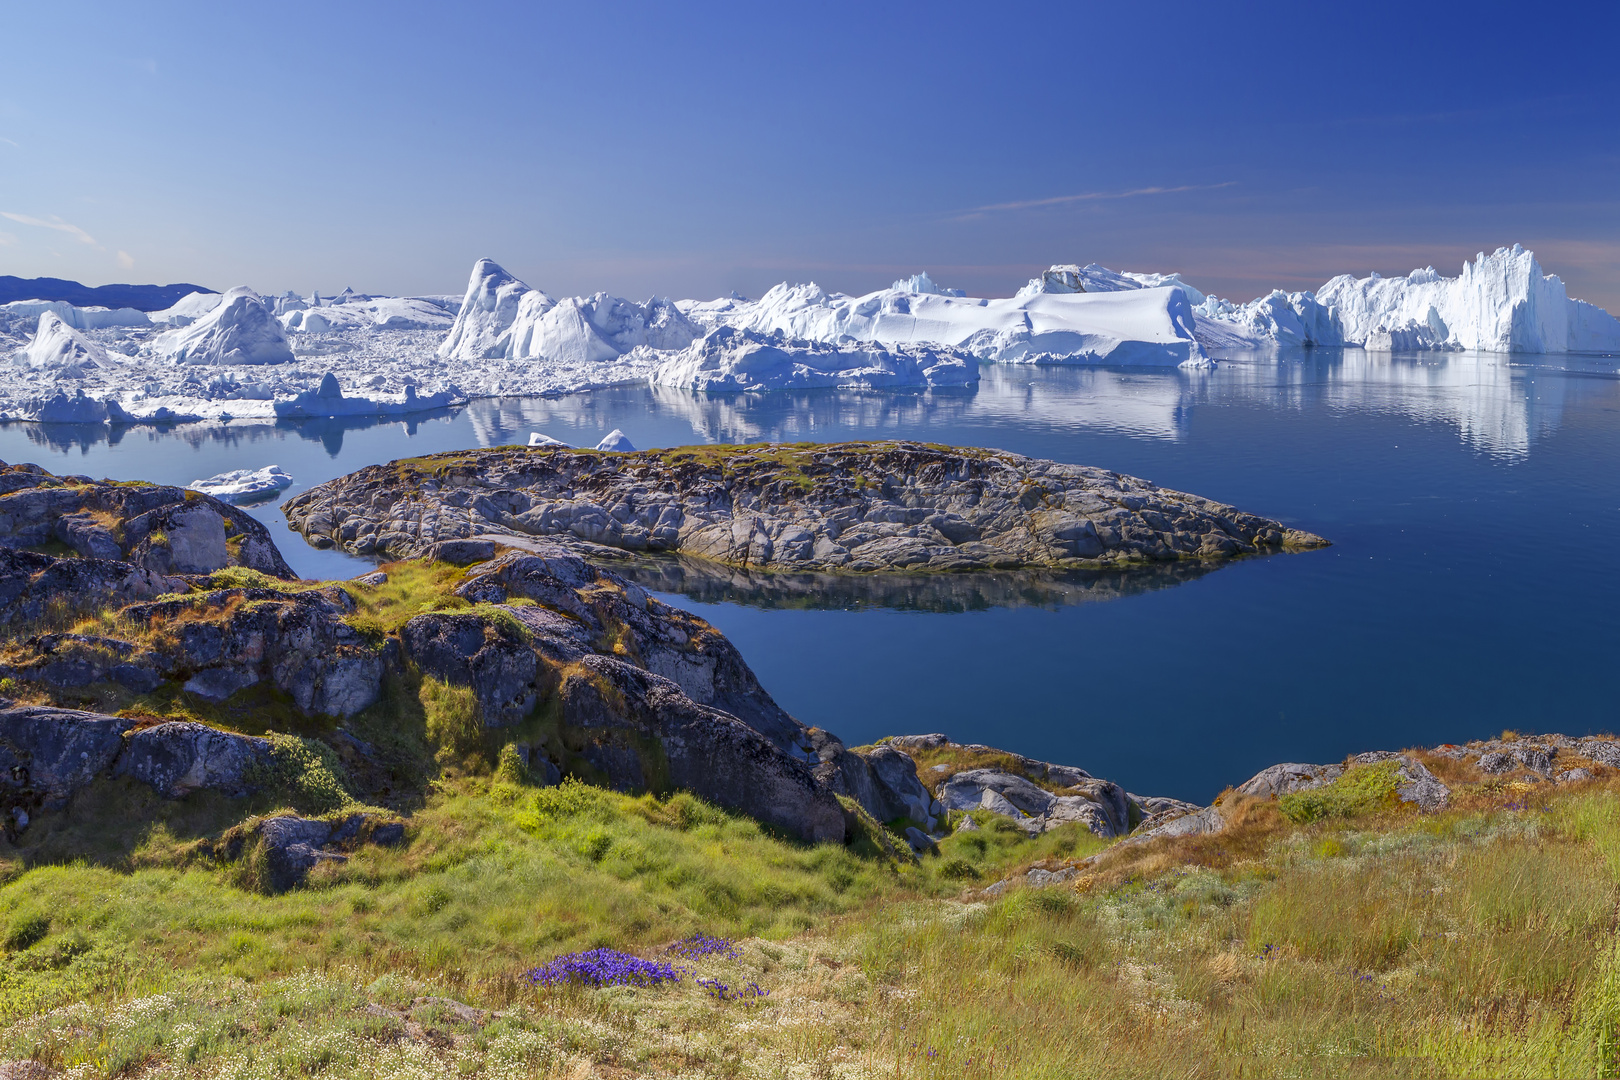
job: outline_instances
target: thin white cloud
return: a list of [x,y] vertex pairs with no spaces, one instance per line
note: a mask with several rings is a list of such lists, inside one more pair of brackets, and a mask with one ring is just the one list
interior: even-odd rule
[[1202,190],[1212,190],[1234,186],[1235,180],[1221,183],[1206,185],[1154,186],[1118,192],[1087,192],[1046,198],[985,205],[957,212],[961,214],[979,214],[1002,211],[1013,211],[1063,205],[1081,202],[1125,199]]
[[123,250],[119,250],[116,256],[116,260],[120,268],[127,270],[133,268],[135,264],[134,258],[129,254]]
[[18,239],[15,235],[8,233],[0,232],[0,246],[8,246],[18,244]]
[[97,246],[95,239],[82,229],[55,217],[51,221],[12,212],[0,211],[0,216],[21,224],[55,230],[65,233],[86,244]]
[[22,148],[20,144],[13,140],[5,137],[0,137],[0,141],[20,150]]

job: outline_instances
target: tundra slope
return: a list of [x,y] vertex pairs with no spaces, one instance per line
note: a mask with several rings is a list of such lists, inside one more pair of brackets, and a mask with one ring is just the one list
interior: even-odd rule
[[412,556],[437,542],[485,536],[511,544],[515,538],[542,537],[574,547],[674,552],[742,566],[776,570],[945,571],[1027,567],[1099,567],[1189,559],[1213,559],[1326,546],[1323,538],[1211,501],[1110,471],[1035,459],[1000,451],[890,442],[696,447],[608,454],[539,447],[455,452],[373,466],[313,488],[284,505],[290,526],[318,547],[337,546],[360,555]]

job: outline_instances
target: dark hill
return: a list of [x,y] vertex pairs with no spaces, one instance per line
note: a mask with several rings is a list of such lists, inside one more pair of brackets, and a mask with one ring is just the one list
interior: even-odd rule
[[22,300],[64,301],[79,306],[126,307],[148,312],[165,309],[192,292],[212,292],[216,291],[194,284],[145,285],[113,284],[91,288],[74,281],[51,278],[26,279],[13,276],[0,276],[0,303]]

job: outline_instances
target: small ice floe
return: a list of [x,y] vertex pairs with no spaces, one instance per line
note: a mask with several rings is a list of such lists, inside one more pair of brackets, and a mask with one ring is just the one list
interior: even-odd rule
[[600,441],[595,448],[597,451],[620,452],[632,452],[637,450],[622,430],[616,428]]
[[530,447],[541,447],[572,448],[571,445],[541,433],[531,433],[528,445]]
[[218,474],[209,478],[192,482],[189,488],[234,504],[250,503],[269,498],[293,484],[293,478],[278,466],[273,465],[257,470],[236,470]]

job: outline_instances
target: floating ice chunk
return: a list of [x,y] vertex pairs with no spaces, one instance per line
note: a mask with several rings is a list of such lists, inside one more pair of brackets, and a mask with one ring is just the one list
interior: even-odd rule
[[689,389],[719,391],[765,391],[795,388],[834,387],[869,389],[911,386],[962,386],[975,384],[980,376],[974,359],[952,349],[915,345],[886,345],[849,341],[838,343],[805,340],[731,327],[721,327],[665,362],[652,378],[655,383]]
[[414,385],[406,384],[403,395],[345,396],[334,373],[328,371],[316,390],[299,393],[289,400],[277,400],[271,405],[274,416],[283,418],[400,415],[440,408],[465,402],[467,397],[454,387],[429,395],[419,396]]
[[29,367],[37,369],[54,369],[63,377],[81,377],[90,371],[111,366],[115,363],[104,348],[64,322],[54,311],[47,311],[40,315],[35,335],[29,345],[18,353],[18,359]]
[[522,310],[526,321],[536,318],[555,305],[550,297],[532,288],[506,271],[492,260],[485,258],[475,262],[464,299],[450,331],[439,349],[439,356],[448,359],[478,359],[510,356],[510,331]]
[[553,447],[565,449],[572,449],[571,445],[541,433],[531,433],[528,444],[529,447]]
[[11,418],[36,422],[92,424],[128,422],[131,418],[114,398],[100,400],[88,397],[81,387],[72,396],[60,389],[50,396],[20,401],[10,410]]
[[163,333],[153,343],[153,354],[180,364],[237,365],[242,364],[273,364],[291,362],[294,356],[284,330],[260,296],[250,288],[239,287],[229,290],[210,311],[188,326]]
[[221,473],[209,478],[195,481],[188,485],[189,488],[234,504],[255,502],[271,497],[292,484],[293,478],[278,466],[272,465],[258,470],[237,470]]
[[615,452],[634,452],[636,448],[622,431],[616,428],[601,440],[594,449],[598,451]]

